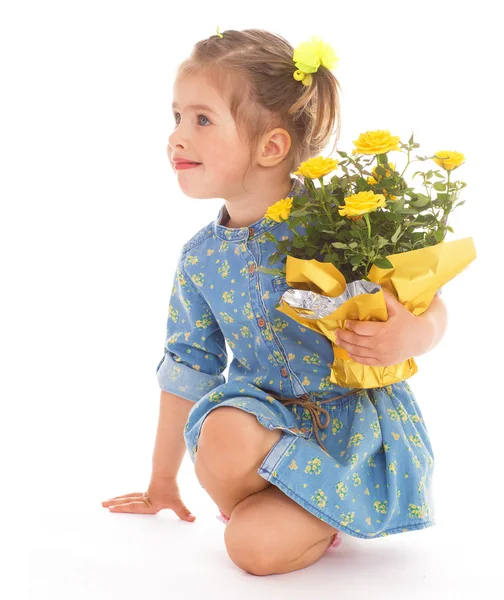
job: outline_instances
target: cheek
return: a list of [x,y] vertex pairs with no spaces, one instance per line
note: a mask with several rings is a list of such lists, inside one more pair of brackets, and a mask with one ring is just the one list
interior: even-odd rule
[[238,169],[247,168],[249,161],[249,153],[248,149],[241,141],[233,136],[228,137],[224,137],[214,141],[207,149],[207,154],[212,164],[218,166],[220,171],[224,173],[233,173]]

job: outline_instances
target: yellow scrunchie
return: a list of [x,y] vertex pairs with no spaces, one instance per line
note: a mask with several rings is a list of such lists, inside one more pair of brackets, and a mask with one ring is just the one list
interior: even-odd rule
[[297,69],[293,74],[294,79],[301,82],[308,87],[312,82],[312,73],[316,72],[321,64],[330,70],[334,69],[339,59],[336,55],[334,50],[328,43],[324,43],[320,37],[315,36],[306,41],[300,43],[293,52],[293,60]]

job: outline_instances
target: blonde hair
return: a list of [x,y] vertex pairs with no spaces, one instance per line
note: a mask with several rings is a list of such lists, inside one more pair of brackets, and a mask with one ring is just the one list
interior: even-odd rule
[[332,134],[335,121],[337,127],[333,153],[338,142],[341,128],[340,118],[339,83],[331,71],[322,65],[317,70],[310,85],[306,86],[292,77],[296,68],[293,58],[294,48],[281,36],[264,30],[248,29],[243,31],[225,30],[222,38],[217,34],[196,43],[189,58],[180,64],[177,71],[177,80],[196,73],[204,75],[227,102],[238,130],[250,143],[252,156],[261,137],[272,128],[282,127],[291,135],[291,147],[285,159],[289,165],[289,173],[297,169],[300,163],[320,154]]

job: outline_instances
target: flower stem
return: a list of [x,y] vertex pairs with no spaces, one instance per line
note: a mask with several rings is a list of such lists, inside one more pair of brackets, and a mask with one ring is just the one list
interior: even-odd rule
[[369,217],[369,213],[365,213],[364,216],[365,219],[367,224],[368,232],[368,239],[372,238],[371,237],[371,229]]
[[322,205],[328,217],[329,221],[332,226],[334,226],[334,223],[331,215],[329,210],[328,209],[325,202],[326,196],[326,192],[323,180],[323,177],[319,177],[318,179],[321,185],[322,195]]
[[446,227],[447,223],[448,215],[450,211],[450,204],[449,206],[450,198],[449,187],[450,181],[450,177],[451,171],[447,170],[448,175],[447,178],[447,212],[443,211],[443,217],[442,221],[444,226]]

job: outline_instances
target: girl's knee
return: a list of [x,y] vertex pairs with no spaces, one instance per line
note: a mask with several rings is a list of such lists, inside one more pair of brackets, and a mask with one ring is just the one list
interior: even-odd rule
[[226,527],[224,534],[225,545],[229,557],[235,565],[247,572],[256,575],[268,575],[274,573],[282,557],[281,549],[277,546],[282,543],[278,535],[263,528],[260,523],[254,522],[252,518],[244,522],[238,515],[230,520]]
[[199,436],[196,457],[200,456],[200,463],[204,463],[209,468],[214,468],[221,472],[228,471],[231,477],[241,472],[247,472],[255,466],[260,464],[273,445],[280,439],[282,433],[280,429],[270,430],[261,425],[255,416],[236,408],[224,406],[210,412],[204,420]]

